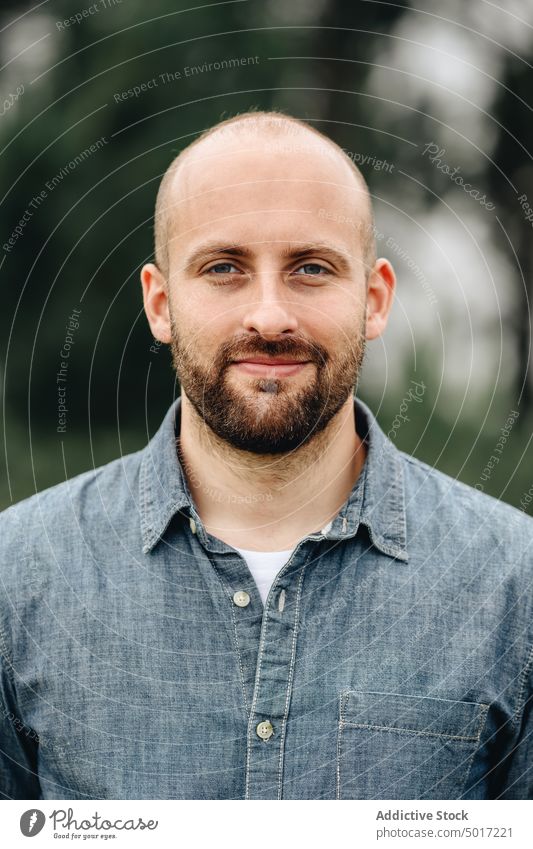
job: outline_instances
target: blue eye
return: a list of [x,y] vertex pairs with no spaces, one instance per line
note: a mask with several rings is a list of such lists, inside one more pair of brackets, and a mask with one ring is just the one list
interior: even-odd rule
[[304,269],[303,273],[307,275],[315,276],[319,276],[321,272],[328,273],[328,269],[316,263],[308,263],[303,265],[298,269],[296,273],[301,269]]
[[233,273],[237,271],[236,267],[232,264],[228,262],[220,262],[208,269],[208,273],[223,274],[229,274]]

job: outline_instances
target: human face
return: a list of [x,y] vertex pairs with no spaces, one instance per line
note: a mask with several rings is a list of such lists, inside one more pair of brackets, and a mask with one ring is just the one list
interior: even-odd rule
[[315,438],[333,419],[353,393],[363,359],[365,339],[366,279],[360,230],[353,225],[355,217],[364,218],[366,199],[350,168],[319,139],[305,139],[306,152],[277,149],[275,143],[253,138],[233,145],[212,138],[196,148],[178,174],[180,200],[172,228],[178,235],[169,242],[169,306],[173,362],[183,391],[201,419],[220,438],[236,448],[259,454],[279,454],[291,451]]

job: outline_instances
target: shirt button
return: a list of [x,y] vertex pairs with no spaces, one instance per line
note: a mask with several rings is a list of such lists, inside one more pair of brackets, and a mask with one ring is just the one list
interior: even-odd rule
[[196,534],[196,524],[194,519],[192,518],[190,518],[190,529],[193,534]]
[[256,728],[256,732],[259,737],[264,740],[268,740],[272,735],[274,731],[272,724],[267,720],[259,723]]
[[248,593],[244,591],[236,591],[233,596],[233,600],[236,605],[240,607],[246,607],[250,602],[250,597]]

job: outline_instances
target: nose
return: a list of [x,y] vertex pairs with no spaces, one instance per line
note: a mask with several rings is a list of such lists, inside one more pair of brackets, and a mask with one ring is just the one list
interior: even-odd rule
[[255,331],[266,337],[270,335],[277,335],[289,331],[293,332],[298,330],[298,320],[295,313],[297,305],[294,297],[287,298],[283,290],[284,286],[283,280],[279,279],[274,275],[266,274],[256,274],[255,279],[255,285],[249,289],[250,299],[243,320],[243,327],[248,331]]

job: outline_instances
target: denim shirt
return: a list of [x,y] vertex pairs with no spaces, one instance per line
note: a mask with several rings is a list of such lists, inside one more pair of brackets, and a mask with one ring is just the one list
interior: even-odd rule
[[144,449],[60,484],[7,509],[0,516],[0,793],[6,798],[103,799],[533,799],[532,625],[532,521],[524,514],[450,478],[403,453],[383,434],[367,406],[354,398],[357,431],[368,443],[364,469],[330,529],[303,537],[275,579],[264,607],[248,567],[236,550],[204,530],[175,449],[182,407],[176,400],[156,434]]

